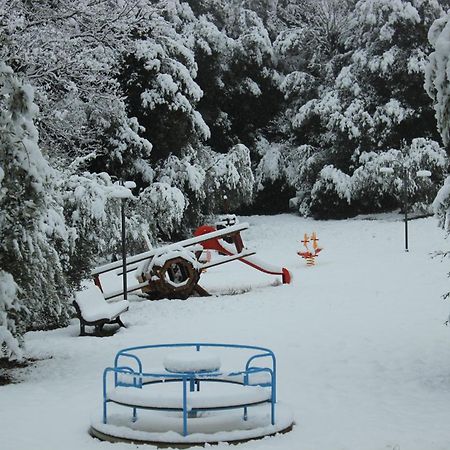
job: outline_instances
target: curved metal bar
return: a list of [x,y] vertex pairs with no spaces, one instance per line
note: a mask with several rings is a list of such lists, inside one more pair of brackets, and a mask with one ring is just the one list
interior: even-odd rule
[[246,366],[245,366],[247,370],[249,367],[251,362],[254,360],[259,358],[272,357],[272,360],[274,356],[272,352],[269,353],[259,354],[251,356],[247,361]]
[[276,402],[276,358],[273,352],[269,350],[267,353],[263,354],[254,355],[248,359],[248,360],[245,367],[247,372],[250,367],[250,363],[254,360],[260,358],[269,357],[272,359],[272,363],[273,375],[272,373],[273,380],[273,384],[272,388],[274,395],[274,402]]
[[[141,388],[145,384],[167,381],[182,381],[182,390],[183,401],[182,414],[183,426],[183,435],[188,436],[188,400],[187,383],[189,380],[191,389],[196,380],[222,382],[226,382],[230,380],[222,380],[217,377],[234,377],[243,376],[243,382],[238,380],[239,384],[249,385],[249,376],[258,373],[265,372],[270,374],[270,382],[259,383],[259,385],[271,388],[270,402],[271,406],[271,423],[275,424],[276,382],[276,359],[274,353],[269,349],[257,346],[234,344],[202,343],[196,342],[192,343],[157,344],[129,347],[118,351],[114,360],[114,367],[109,367],[104,370],[103,377],[103,422],[107,424],[107,403],[111,400],[107,398],[108,373],[114,373],[114,381],[115,387],[119,386]],[[174,348],[185,348],[192,347],[198,352],[203,348],[216,348],[231,349],[254,350],[262,353],[250,355],[245,364],[245,369],[231,372],[214,371],[169,373],[171,372],[157,373],[144,372],[141,359],[132,352],[149,349]],[[260,367],[251,365],[256,359],[271,358],[271,367]],[[130,366],[119,366],[120,358],[129,358],[136,362],[138,373]],[[133,377],[133,384],[119,381],[119,374],[125,374]],[[137,413],[135,405],[128,405],[133,407],[133,421],[137,420]],[[244,420],[247,420],[247,405],[239,405],[244,408]],[[144,378],[153,378],[157,380],[144,382]]]
[[253,350],[257,350],[269,353],[273,353],[270,349],[262,347],[256,346],[245,345],[237,344],[229,344],[207,343],[197,343],[178,343],[156,344],[140,346],[130,347],[121,350],[117,353],[116,357],[122,354],[132,351],[139,350],[143,350],[151,348],[166,348],[189,347],[195,347],[199,349],[202,347],[235,348]]
[[115,367],[118,367],[119,358],[122,357],[127,357],[133,359],[137,362],[139,370],[139,372],[142,372],[142,363],[140,359],[135,355],[122,350],[118,352],[115,357],[114,364]]

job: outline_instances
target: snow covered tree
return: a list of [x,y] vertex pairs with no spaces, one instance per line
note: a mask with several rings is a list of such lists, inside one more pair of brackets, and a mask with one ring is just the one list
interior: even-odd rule
[[194,80],[197,74],[197,67],[193,53],[189,46],[188,38],[183,35],[183,22],[195,19],[188,6],[175,1],[167,4],[158,15],[154,15],[145,28],[139,30],[137,39],[133,42],[133,48],[126,54],[120,77],[127,102],[129,114],[136,117],[145,130],[144,136],[153,144],[153,150],[151,156],[153,161],[167,158],[171,153],[180,157],[187,146],[203,141],[209,137],[209,130],[202,117],[195,107],[202,95],[202,91]]
[[291,121],[296,137],[318,149],[325,149],[327,156],[326,165],[331,165],[350,177],[360,164],[359,155],[364,152],[382,152],[390,148],[400,148],[405,140],[409,143],[417,137],[436,139],[430,103],[422,88],[427,53],[430,49],[425,35],[432,21],[442,14],[442,9],[437,1],[375,0],[359,0],[352,13],[348,35],[345,45],[348,54],[343,56],[336,67],[342,66],[330,84],[318,88],[317,97],[307,101],[297,109]]
[[33,122],[37,113],[37,108],[33,101],[33,89],[15,76],[11,68],[1,62],[0,69],[0,252],[1,292],[5,294],[0,297],[0,330],[0,340],[7,345],[6,356],[17,351],[16,345],[9,334],[19,336],[28,329],[39,328],[48,328],[66,324],[68,320],[68,301],[70,297],[70,290],[65,277],[63,267],[58,250],[64,249],[69,239],[61,207],[56,200],[54,181],[60,175],[51,168],[39,148],[37,130]]
[[255,12],[247,9],[241,9],[236,18],[235,27],[239,30],[230,54],[229,69],[224,74],[223,78],[226,88],[224,95],[224,102],[226,106],[223,109],[230,123],[230,132],[232,136],[236,136],[235,143],[240,142],[252,149],[258,134],[269,127],[271,121],[282,105],[282,96],[276,83],[275,58],[272,42],[267,29],[262,21]]
[[428,94],[433,101],[437,122],[437,126],[445,145],[449,147],[450,141],[450,79],[449,75],[450,61],[450,56],[448,51],[448,47],[450,43],[450,14],[448,14],[436,20],[432,25],[428,34],[428,38],[434,50],[429,57],[428,65],[426,67],[426,78],[425,87]]
[[[429,30],[428,37],[434,51],[430,54],[428,64],[426,68],[426,77],[425,88],[433,103],[438,128],[444,144],[448,150],[450,142],[450,119],[449,115],[450,109],[450,82],[449,71],[450,65],[448,47],[450,43],[450,12],[436,20]],[[449,191],[450,178],[447,178],[443,186],[437,195],[433,205],[442,227],[449,231],[450,217],[450,189]]]
[[436,1],[415,1],[360,0],[357,4],[351,23],[350,36],[345,44],[352,53],[349,63],[341,69],[332,86],[324,92],[319,99],[310,101],[300,108],[293,120],[293,125],[301,130],[312,120],[318,119],[323,132],[319,138],[318,144],[331,146],[336,142],[334,151],[341,164],[350,165],[350,159],[364,149],[373,149],[394,146],[398,147],[403,139],[409,140],[419,136],[434,136],[433,129],[430,125],[430,105],[422,89],[425,63],[428,46],[425,35],[433,19],[443,12]]
[[[117,2],[91,2],[87,0],[69,0],[65,2],[56,2],[49,0],[35,2],[19,1],[3,3],[0,12],[3,27],[1,35],[5,45],[0,45],[0,57],[25,79],[29,80],[35,88],[35,99],[40,108],[40,116],[36,124],[40,134],[40,141],[43,148],[51,149],[48,156],[60,168],[64,168],[79,156],[84,158],[82,169],[96,170],[104,164],[113,174],[119,163],[124,162],[121,175],[128,177],[148,178],[149,168],[146,162],[150,153],[150,144],[139,136],[142,131],[133,118],[127,116],[120,86],[116,79],[122,54],[128,50],[132,44],[131,36],[135,29],[146,23],[156,7],[145,0]],[[123,147],[130,147],[130,158],[124,157]]]

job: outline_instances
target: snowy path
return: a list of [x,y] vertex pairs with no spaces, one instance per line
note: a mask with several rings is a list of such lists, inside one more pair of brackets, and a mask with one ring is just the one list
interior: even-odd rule
[[[131,449],[130,445],[101,443],[87,435],[90,413],[100,406],[102,369],[112,363],[115,352],[122,347],[150,343],[185,341],[235,342],[267,346],[276,352],[279,365],[279,399],[294,408],[297,425],[290,434],[243,444],[239,448],[261,450],[371,450],[375,449],[448,450],[450,443],[450,329],[443,326],[450,307],[440,296],[448,289],[445,264],[430,258],[430,252],[450,246],[432,218],[410,222],[410,254],[403,253],[403,224],[388,220],[359,220],[316,222],[288,215],[246,218],[252,226],[244,235],[246,243],[256,248],[259,258],[288,267],[295,274],[292,286],[267,286],[273,279],[246,268],[238,263],[227,264],[208,271],[202,280],[208,288],[256,286],[251,292],[210,298],[134,303],[123,317],[130,327],[109,338],[77,337],[77,322],[66,329],[28,334],[26,341],[29,354],[35,357],[49,357],[23,372],[24,383],[0,387],[0,449],[5,450],[50,450]],[[303,233],[316,231],[324,249],[315,268],[307,268],[297,255]]]

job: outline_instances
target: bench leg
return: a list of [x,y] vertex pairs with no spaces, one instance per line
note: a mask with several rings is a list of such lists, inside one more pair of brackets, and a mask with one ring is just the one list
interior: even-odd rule
[[95,333],[97,336],[101,336],[103,327],[104,323],[95,325]]
[[117,317],[116,321],[119,325],[121,327],[127,328],[126,327],[122,321],[120,317]]
[[85,327],[85,325],[81,319],[80,320],[80,336],[86,336]]

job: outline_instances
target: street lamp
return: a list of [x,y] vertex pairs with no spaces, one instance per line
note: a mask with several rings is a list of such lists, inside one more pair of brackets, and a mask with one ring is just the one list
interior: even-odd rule
[[[396,161],[395,162],[400,165],[401,169],[401,175],[403,183],[403,198],[404,220],[405,246],[405,252],[409,252],[408,243],[408,209],[409,205],[408,200],[408,187],[410,179],[412,175],[411,170],[403,163]],[[416,172],[416,176],[422,178],[427,178],[431,176],[431,172],[427,170],[419,170]],[[394,174],[394,168],[390,167],[382,167],[378,170],[382,173],[390,175]]]
[[113,197],[121,199],[121,236],[122,258],[123,291],[123,297],[126,301],[127,297],[127,282],[126,259],[127,252],[126,249],[126,211],[125,213],[126,203],[127,199],[132,197],[131,189],[133,189],[136,187],[136,183],[132,181],[125,181],[121,179],[113,184],[120,186],[119,190],[116,188],[113,193]]

